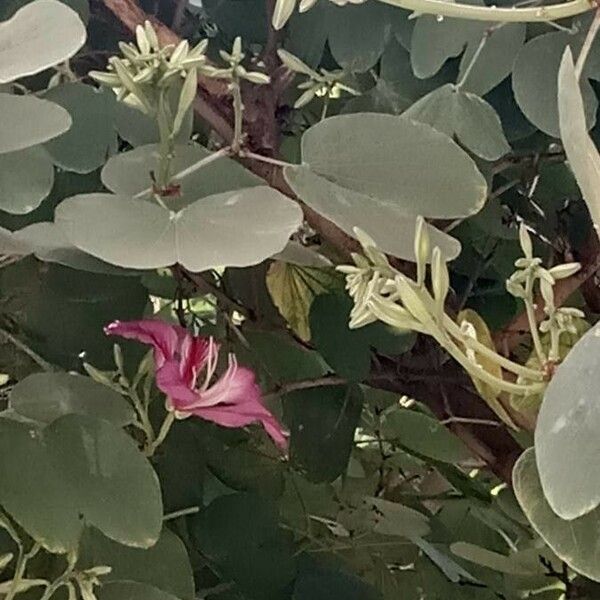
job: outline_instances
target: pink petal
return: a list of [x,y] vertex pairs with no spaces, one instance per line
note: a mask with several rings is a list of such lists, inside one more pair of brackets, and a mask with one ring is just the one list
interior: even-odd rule
[[134,339],[144,344],[153,346],[156,365],[158,369],[167,360],[173,358],[182,339],[189,335],[183,328],[169,324],[156,320],[147,319],[143,320],[123,322],[115,321],[104,328],[107,335],[116,335],[128,339]]
[[276,445],[286,451],[288,444],[288,434],[282,426],[268,410],[261,403],[257,402],[250,406],[244,405],[244,412],[240,411],[240,406],[235,406],[221,405],[202,408],[195,408],[191,412],[195,415],[218,424],[225,427],[232,428],[244,427],[252,423],[259,422],[263,425],[267,434],[272,438]]
[[156,370],[156,383],[158,388],[169,397],[171,404],[175,410],[183,410],[185,406],[196,401],[198,397],[193,388],[182,374],[181,364],[176,359],[169,359],[161,367]]

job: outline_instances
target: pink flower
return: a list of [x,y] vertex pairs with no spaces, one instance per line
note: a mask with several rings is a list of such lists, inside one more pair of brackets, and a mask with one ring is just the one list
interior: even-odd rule
[[238,365],[235,355],[229,353],[227,370],[215,381],[215,376],[219,355],[219,344],[212,338],[193,336],[183,328],[156,320],[141,320],[126,322],[115,321],[104,328],[107,334],[135,340],[153,347],[157,386],[167,397],[167,408],[180,419],[195,415],[229,428],[241,427],[260,421],[268,434],[279,447],[285,449],[287,445],[287,435],[281,425],[262,403],[260,389],[251,370]]

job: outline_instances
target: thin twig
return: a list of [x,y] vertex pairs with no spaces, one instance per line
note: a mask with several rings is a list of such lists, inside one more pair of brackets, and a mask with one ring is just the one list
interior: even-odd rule
[[2,336],[20,351],[28,356],[39,366],[45,371],[50,372],[55,370],[54,366],[32,349],[26,344],[4,329],[0,328],[0,337]]

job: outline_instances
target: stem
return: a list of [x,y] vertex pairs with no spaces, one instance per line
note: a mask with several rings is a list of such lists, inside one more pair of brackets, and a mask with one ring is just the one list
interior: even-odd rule
[[581,77],[581,75],[590,51],[599,29],[600,29],[600,9],[596,11],[595,16],[591,24],[578,57],[575,66],[575,71],[578,81]]
[[504,369],[518,375],[531,379],[542,380],[544,376],[542,372],[519,364],[499,354],[486,346],[477,340],[464,335],[456,323],[446,316],[444,320],[444,326],[450,335],[469,348],[473,350],[477,353],[495,362]]
[[46,589],[40,600],[49,600],[59,588],[66,584],[69,580],[71,576],[73,570],[73,566],[69,566],[66,571],[51,583]]
[[422,14],[428,14],[482,21],[509,22],[540,22],[553,21],[575,16],[591,10],[592,6],[590,0],[573,0],[549,6],[520,8],[514,7],[507,7],[503,8],[471,5],[447,2],[439,0],[378,0],[384,3]]
[[[192,174],[202,168],[223,157],[227,156],[230,152],[230,147],[226,147],[214,152],[208,156],[180,171],[171,175],[170,180],[173,181],[178,181]],[[132,197],[137,198],[142,198],[153,191],[152,186],[139,192]],[[156,200],[164,207],[167,208],[161,198],[157,196]]]
[[324,99],[322,111],[320,120],[323,121],[327,116],[329,105],[329,95],[327,94]]
[[475,64],[487,42],[491,33],[491,30],[486,30],[483,35],[472,57],[461,78],[456,82],[455,87],[456,90],[460,90],[464,85],[469,76],[473,69]]
[[240,158],[247,158],[256,160],[262,162],[282,167],[298,166],[298,165],[266,156],[261,155],[256,153],[244,150],[240,154]]
[[160,141],[159,148],[160,156],[158,168],[158,172],[156,176],[156,184],[160,191],[164,189],[170,184],[172,175],[171,171],[174,154],[174,141],[172,133],[172,119],[170,118],[167,100],[165,96],[165,92],[161,91],[159,98],[157,118],[157,122],[159,129]]
[[541,342],[532,298],[533,281],[530,276],[526,286],[526,297],[524,300],[527,318],[535,351],[541,366],[546,363],[546,357]]
[[199,505],[183,509],[169,513],[163,516],[163,521],[173,520],[180,517],[198,513],[200,509]]
[[156,438],[153,443],[149,445],[145,455],[148,457],[152,457],[158,448],[165,440],[170,430],[176,419],[174,411],[169,411],[166,416],[162,424],[158,434]]
[[244,107],[239,80],[236,76],[231,83],[231,91],[233,100],[234,118],[234,136],[231,145],[233,152],[237,154],[240,152],[243,141],[243,113]]
[[45,371],[50,372],[55,370],[53,366],[23,342],[4,329],[0,328],[0,337],[4,337],[9,342],[19,350],[28,356]]
[[126,392],[133,405],[138,416],[140,429],[144,432],[146,438],[144,444],[148,452],[152,448],[155,441],[155,437],[154,430],[149,418],[147,408],[140,399],[135,389],[129,388]]
[[491,386],[498,391],[502,391],[523,396],[531,395],[543,391],[546,386],[543,382],[528,384],[517,384],[500,379],[491,374],[480,366],[469,360],[452,340],[439,332],[432,332],[433,336],[444,349],[470,374]]
[[19,585],[24,576],[28,561],[38,553],[41,547],[38,543],[35,543],[29,552],[26,554],[20,549],[15,572],[10,589],[4,599],[5,600],[13,600],[18,592]]

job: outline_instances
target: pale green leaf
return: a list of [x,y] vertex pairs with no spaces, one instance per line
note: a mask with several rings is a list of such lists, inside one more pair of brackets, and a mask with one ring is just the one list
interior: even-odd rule
[[429,520],[425,515],[411,508],[380,498],[371,497],[365,499],[366,504],[375,508],[377,513],[374,531],[380,534],[394,536],[401,536],[413,539],[426,535],[430,532]]
[[0,93],[0,153],[15,152],[47,141],[67,131],[71,125],[72,121],[68,112],[58,105],[31,95],[25,96],[18,96],[4,93]]
[[157,541],[162,525],[162,505],[158,481],[150,464],[139,451],[136,444],[130,436],[106,421],[79,415],[69,415],[59,418],[43,430],[16,421],[0,420],[0,476],[4,484],[0,489],[0,501],[4,509],[38,542],[50,552],[62,553],[76,549],[85,522],[95,526],[111,539],[135,547],[150,547]]
[[78,14],[63,3],[53,0],[36,0],[20,9],[12,18],[0,24],[0,83],[7,83],[24,76],[35,74],[72,57],[84,44],[86,37],[86,29]]
[[120,394],[88,377],[65,373],[36,373],[20,381],[12,390],[10,396],[10,407],[19,414],[35,421],[49,423],[66,414],[76,414],[87,415],[106,420],[121,428],[134,422],[135,413],[127,401]]
[[[558,90],[558,73],[561,60],[568,45],[577,45],[577,39],[564,32],[554,32],[538,36],[529,41],[522,48],[515,61],[512,76],[512,85],[516,101],[525,115],[537,128],[554,137],[559,137]],[[594,125],[598,103],[587,77],[583,77],[581,83],[586,125],[586,131]]]
[[574,519],[588,513],[600,505],[600,466],[597,459],[600,452],[600,438],[597,434],[600,423],[600,408],[597,392],[600,381],[600,326],[596,325],[583,336],[560,365],[549,384],[538,416],[535,434],[536,451],[539,473],[546,498],[555,513],[563,519]]
[[62,202],[56,211],[56,222],[60,225],[69,241],[82,250],[109,263],[124,267],[144,269],[164,267],[178,263],[195,272],[219,266],[251,266],[282,250],[291,235],[301,223],[302,213],[298,205],[272,188],[254,187],[238,191],[212,195],[197,201],[178,212],[170,211],[144,200],[108,194],[91,194],[75,196]]
[[40,146],[35,146],[18,151],[0,154],[0,209],[13,214],[25,214],[34,210],[49,194],[54,184],[54,167],[48,153]]
[[571,520],[563,520],[553,511],[544,495],[536,463],[536,455],[540,452],[530,448],[518,460],[513,471],[513,487],[519,503],[532,526],[554,552],[572,568],[576,571],[595,581],[600,581],[600,509],[596,509],[581,517]]
[[72,118],[72,125],[69,131],[47,143],[46,147],[57,165],[64,169],[80,173],[88,173],[103,165],[111,152],[116,148],[117,140],[114,124],[114,116],[116,100],[113,94],[106,90],[97,91],[91,86],[78,83],[68,83],[49,90],[44,97],[67,110]]
[[486,194],[486,182],[473,161],[456,143],[427,125],[404,118],[380,114],[360,113],[329,118],[306,130],[302,139],[302,161],[312,172],[343,188],[395,206],[399,212],[411,217],[458,218],[476,213],[483,205]]
[[519,560],[520,556],[516,553],[507,556],[467,542],[458,541],[450,546],[452,553],[461,558],[468,561],[494,570],[503,573],[522,576],[533,575],[540,573],[541,564],[537,555],[540,552],[535,549],[537,568],[532,568],[531,564],[524,564]]
[[574,174],[588,208],[593,221],[596,225],[600,225],[600,155],[588,133],[584,103],[575,72],[571,51],[567,48],[564,53],[559,71],[558,86],[558,104],[560,131],[561,137],[569,165]]
[[[179,209],[202,197],[238,189],[264,185],[264,181],[250,172],[235,161],[225,156],[195,170],[193,166],[211,156],[212,152],[197,144],[176,145],[172,167],[174,174],[173,183],[180,186],[179,196],[168,200],[169,207],[175,210]],[[137,195],[150,200],[152,181],[149,173],[158,169],[159,153],[159,145],[150,144],[113,156],[106,164],[102,171],[102,181],[105,186],[116,194],[133,196]]]
[[479,96],[457,89],[450,83],[431,92],[419,100],[403,113],[404,117],[410,118],[430,125],[437,130],[451,137],[456,137],[461,144],[480,157],[490,161],[498,159],[509,151],[510,147],[504,135],[499,117],[493,108]]
[[[350,236],[355,236],[354,228],[357,227],[366,232],[376,241],[380,249],[392,255],[408,260],[414,260],[414,241],[416,216],[407,216],[402,206],[397,203],[384,202],[342,187],[314,173],[306,167],[285,168],[285,177],[294,191],[306,204],[325,217],[333,222]],[[439,246],[448,260],[454,259],[460,252],[460,242],[432,226],[428,226],[432,244]]]
[[131,581],[114,581],[102,585],[95,593],[98,600],[181,600],[172,594],[150,585]]

